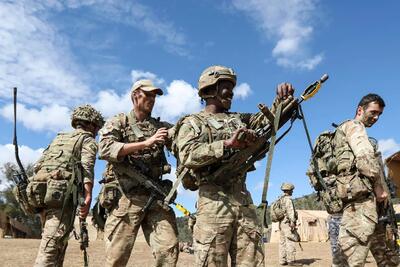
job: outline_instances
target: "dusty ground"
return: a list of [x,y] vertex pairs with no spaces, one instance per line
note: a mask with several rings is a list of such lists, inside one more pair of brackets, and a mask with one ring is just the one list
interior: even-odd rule
[[[40,240],[16,239],[0,239],[0,266],[21,266],[21,267],[33,265],[39,244]],[[305,266],[325,266],[329,267],[330,259],[329,243],[302,243],[304,250],[302,253],[298,248],[297,260]],[[150,250],[145,242],[138,240],[133,253],[127,266],[135,266],[146,267],[152,265],[152,258]],[[76,240],[71,240],[68,247],[65,259],[64,266],[68,267],[83,266],[82,254],[79,249],[79,245]],[[97,241],[92,241],[88,250],[90,257],[90,267],[99,266],[104,266],[104,242],[99,240]],[[269,244],[266,246],[267,256],[267,266],[279,266],[278,261],[278,244]],[[181,253],[179,258],[178,265],[188,267],[193,266],[193,255]],[[367,267],[376,266],[371,256],[369,256]]]

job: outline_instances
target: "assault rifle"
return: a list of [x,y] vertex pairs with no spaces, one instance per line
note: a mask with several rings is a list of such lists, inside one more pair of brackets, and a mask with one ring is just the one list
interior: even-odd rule
[[14,182],[16,186],[16,191],[15,193],[18,201],[21,207],[26,214],[36,213],[37,211],[31,209],[28,203],[28,200],[26,192],[27,187],[29,182],[28,177],[19,157],[19,152],[17,140],[17,89],[15,86],[13,89],[13,95],[14,117],[14,130],[13,143],[15,150],[15,156],[17,164],[19,168],[19,171],[15,171],[12,177]]
[[396,187],[392,180],[387,176],[384,171],[384,167],[380,153],[379,152],[378,157],[381,167],[381,174],[383,178],[383,186],[385,190],[388,194],[387,203],[378,203],[378,223],[382,224],[388,228],[391,236],[392,245],[390,249],[393,249],[398,254],[400,254],[400,247],[398,242],[400,239],[397,223],[399,218],[396,218],[396,212],[395,212],[392,199],[396,197]]
[[83,253],[84,261],[84,266],[87,267],[88,267],[88,258],[87,249],[89,246],[89,237],[87,227],[87,223],[85,219],[81,219],[80,217],[79,221],[80,231],[80,239],[79,241],[80,245],[80,249]]
[[[218,168],[208,176],[205,178],[209,181],[214,181],[219,177],[224,177],[229,178],[235,176],[239,173],[245,173],[252,170],[255,162],[264,158],[269,150],[269,140],[274,130],[272,125],[275,119],[275,115],[263,104],[259,104],[258,107],[263,115],[269,120],[268,124],[262,128],[256,130],[257,140],[250,146],[244,149],[234,152],[227,158],[222,160],[219,168]],[[278,143],[290,130],[295,120],[302,119],[300,104],[305,100],[307,100],[316,94],[322,85],[329,77],[326,73],[317,81],[316,81],[307,87],[299,99],[297,99],[290,97],[283,102],[283,107],[279,121],[278,130],[290,120],[291,125],[282,135],[278,137],[275,143]]]
[[[144,212],[148,210],[153,203],[157,200],[164,200],[167,196],[169,191],[162,186],[162,185],[143,174],[142,171],[135,168],[128,168],[124,165],[127,163],[113,163],[118,169],[122,171],[122,173],[138,183],[145,188],[150,192],[150,197],[145,205],[142,210]],[[186,216],[193,217],[193,215],[185,207],[180,204],[175,202],[176,201],[171,200],[169,204],[172,204]],[[129,185],[129,181],[125,181],[124,179],[119,179],[119,183],[121,184],[121,188],[126,191],[123,193],[129,193],[130,189],[133,187]]]

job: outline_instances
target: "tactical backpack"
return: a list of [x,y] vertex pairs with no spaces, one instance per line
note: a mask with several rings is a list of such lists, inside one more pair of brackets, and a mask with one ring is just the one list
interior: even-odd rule
[[282,201],[281,201],[283,197],[281,195],[276,201],[271,204],[270,211],[271,218],[272,222],[279,222],[283,220],[285,216],[285,211],[283,207],[282,206]]
[[315,142],[312,156],[308,170],[306,174],[307,174],[313,187],[319,194],[319,196],[326,208],[328,213],[340,213],[343,209],[343,203],[337,192],[337,181],[336,177],[337,171],[337,163],[334,152],[334,141],[336,130],[334,131],[324,131],[317,137]]
[[27,187],[27,193],[28,203],[37,210],[50,208],[59,209],[64,207],[65,202],[67,195],[72,194],[76,181],[74,181],[77,177],[81,177],[80,160],[82,143],[85,138],[91,134],[77,130],[71,133],[59,133],[43,154],[36,166],[36,173],[31,177],[29,177],[29,183]]

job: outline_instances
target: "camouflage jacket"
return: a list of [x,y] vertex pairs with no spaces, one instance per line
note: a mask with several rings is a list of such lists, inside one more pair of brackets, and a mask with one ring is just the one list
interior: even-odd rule
[[356,120],[350,120],[343,123],[338,127],[333,141],[334,143],[334,153],[337,163],[337,171],[339,175],[344,174],[352,174],[357,171],[362,175],[368,178],[372,184],[377,184],[381,183],[381,171],[378,158],[372,145],[368,138],[368,136],[364,125],[360,122]]
[[[123,179],[131,180],[123,174],[122,168],[134,168],[152,179],[159,179],[163,173],[163,168],[168,164],[164,152],[164,145],[155,145],[151,148],[147,148],[137,153],[122,158],[118,158],[118,154],[121,149],[126,143],[139,142],[143,141],[155,134],[158,129],[163,127],[172,128],[171,124],[152,117],[150,117],[140,122],[136,121],[133,110],[128,114],[121,113],[108,120],[100,131],[99,152],[99,158],[108,161],[108,165],[106,170],[114,172],[107,175],[116,177],[118,180]],[[132,180],[130,186],[136,187],[140,184]]]
[[40,159],[36,162],[35,167],[35,172],[47,167],[46,160],[49,157],[51,157],[51,154],[60,154],[60,151],[53,151],[54,144],[60,143],[61,138],[75,138],[84,135],[81,153],[80,152],[81,157],[82,175],[84,183],[93,183],[94,177],[94,167],[96,158],[97,148],[98,150],[97,144],[94,138],[93,139],[93,134],[89,132],[79,128],[69,133],[59,133],[55,139],[52,142],[46,149]]
[[285,212],[285,216],[283,220],[281,220],[285,223],[296,223],[297,219],[297,212],[294,206],[291,196],[287,195],[283,195],[281,199],[281,206]]
[[245,184],[246,178],[246,173],[240,173],[232,180],[227,181],[226,177],[217,178],[214,183],[210,183],[203,178],[212,172],[231,151],[225,148],[223,144],[225,139],[229,139],[236,130],[243,127],[254,129],[265,126],[268,122],[261,112],[253,114],[247,113],[221,113],[213,114],[202,111],[197,114],[190,115],[183,119],[181,126],[179,128],[174,141],[174,153],[180,163],[194,172],[200,186],[199,191],[200,196],[206,193],[208,197],[215,198],[219,196],[228,196],[230,202],[239,205],[247,205],[253,203]]

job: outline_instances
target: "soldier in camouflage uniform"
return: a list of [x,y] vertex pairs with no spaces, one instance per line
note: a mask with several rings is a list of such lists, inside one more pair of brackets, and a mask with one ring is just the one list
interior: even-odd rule
[[281,190],[285,193],[280,199],[282,208],[285,212],[285,216],[279,223],[280,234],[279,255],[279,263],[282,265],[295,265],[296,243],[290,238],[293,234],[291,233],[296,230],[296,225],[298,217],[291,197],[294,189],[294,185],[290,183],[282,183]]
[[338,195],[343,201],[345,205],[339,233],[339,242],[348,263],[352,267],[364,266],[368,254],[371,237],[375,230],[378,218],[376,201],[381,202],[387,198],[387,194],[383,189],[381,182],[380,165],[374,149],[369,140],[366,132],[365,127],[370,127],[376,122],[383,111],[385,105],[383,100],[378,95],[370,94],[363,97],[360,102],[357,109],[355,119],[346,121],[337,128],[334,140],[334,153],[337,163],[337,191]]
[[[398,254],[393,246],[388,243],[393,240],[388,240],[387,233],[387,227],[391,227],[382,222],[378,222],[378,223],[372,236],[371,235],[370,246],[371,253],[376,261],[378,267],[392,267],[399,266],[400,262],[400,258]],[[373,146],[374,150],[377,154],[377,156],[381,158],[381,155],[378,149],[378,144],[376,139],[370,138],[371,143]],[[378,216],[385,215],[383,210],[384,210],[386,203],[378,203]],[[380,162],[381,172],[384,176],[384,168],[382,160],[380,158]],[[385,190],[389,190],[387,184],[383,184],[385,189]],[[382,183],[385,183],[384,177],[382,177]]]
[[151,116],[156,96],[163,94],[162,90],[154,85],[150,80],[139,80],[132,86],[131,95],[134,107],[129,114],[120,114],[108,120],[100,132],[99,150],[100,158],[108,161],[107,170],[113,171],[110,175],[116,177],[123,193],[116,206],[111,212],[106,221],[104,236],[106,243],[106,266],[126,266],[132,251],[138,231],[141,225],[147,242],[151,247],[155,262],[155,266],[175,266],[178,258],[178,245],[176,219],[173,210],[162,206],[155,202],[144,212],[144,208],[151,195],[149,191],[134,179],[131,174],[138,171],[154,182],[161,182],[162,175],[168,172],[168,165],[164,152],[164,145],[168,138],[168,129],[171,125]]
[[[91,202],[92,191],[94,176],[94,167],[97,150],[97,145],[95,139],[97,133],[104,123],[103,118],[100,113],[89,105],[76,107],[72,114],[72,126],[75,130],[68,133],[59,133],[49,146],[35,165],[35,174],[30,180],[31,184],[47,180],[47,188],[46,199],[48,194],[53,189],[52,185],[59,186],[64,185],[65,192],[61,192],[65,194],[67,179],[71,179],[72,167],[70,163],[74,153],[77,156],[81,166],[78,168],[81,172],[80,176],[83,180],[85,195],[84,206],[80,208],[79,214],[80,218],[85,219],[88,214]],[[69,235],[72,230],[77,204],[72,202],[72,196],[67,203],[59,203],[58,207],[52,202],[45,199],[49,206],[53,203],[53,207],[45,207],[40,214],[43,227],[42,236],[38,254],[34,265],[38,267],[49,266],[63,266],[64,257],[67,246],[67,242]],[[56,200],[66,198],[67,196],[61,197],[60,192],[56,190],[52,195]],[[79,173],[75,173],[75,177],[78,177]]]
[[[254,114],[234,113],[229,112],[233,95],[233,89],[236,84],[236,75],[232,69],[222,66],[211,66],[204,70],[199,79],[198,87],[199,95],[206,103],[205,109],[199,113],[186,116],[177,126],[174,152],[179,164],[178,169],[182,168],[191,173],[199,192],[199,197],[197,203],[197,218],[193,231],[195,258],[195,266],[228,266],[227,258],[229,253],[232,266],[263,266],[263,251],[260,241],[261,237],[260,228],[255,209],[249,192],[246,188],[246,173],[239,173],[234,177],[217,177],[215,181],[208,181],[205,177],[218,167],[224,157],[233,150],[248,146],[255,138],[253,130],[268,123],[261,113]],[[277,93],[281,100],[293,94],[293,87],[286,83],[278,86]]]

